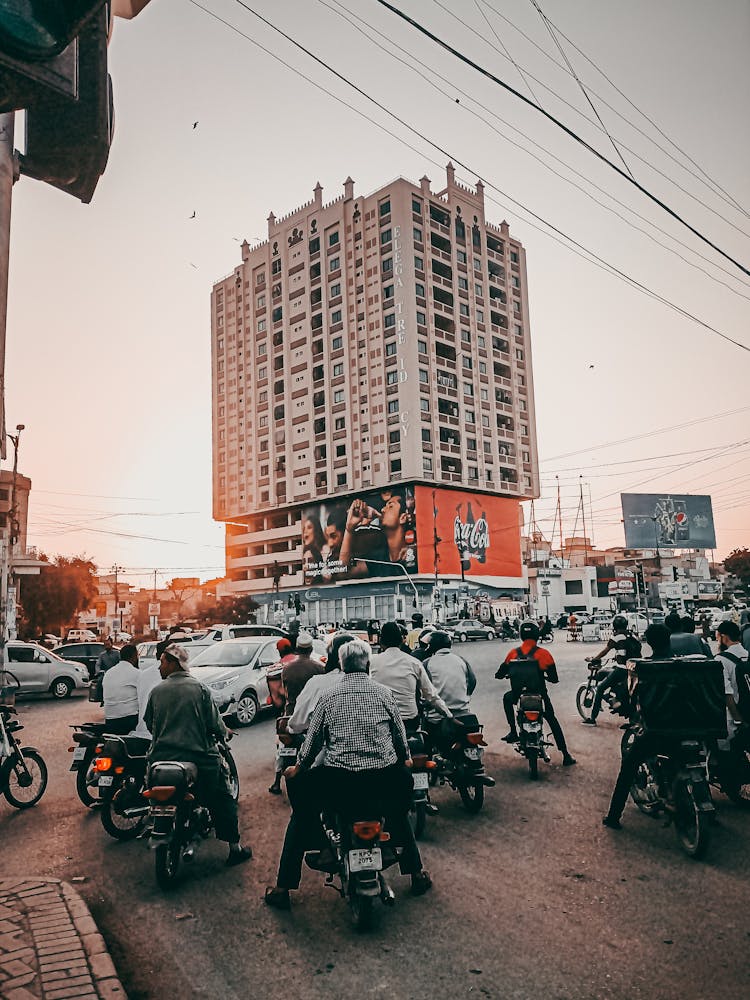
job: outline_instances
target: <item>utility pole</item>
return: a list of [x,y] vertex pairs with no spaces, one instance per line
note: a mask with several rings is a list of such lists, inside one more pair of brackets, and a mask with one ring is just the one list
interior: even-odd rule
[[17,176],[17,166],[14,151],[14,112],[0,113],[0,458],[5,459],[7,454],[5,424],[5,367],[10,236],[12,191],[13,184]]
[[120,627],[120,631],[122,631],[123,625],[122,614],[119,610],[118,574],[122,568],[115,564],[112,569],[114,576],[114,589],[115,615],[117,616],[119,611]]

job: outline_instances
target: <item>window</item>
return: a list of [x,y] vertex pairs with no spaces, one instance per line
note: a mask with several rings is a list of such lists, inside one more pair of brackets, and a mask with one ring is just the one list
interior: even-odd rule
[[457,261],[460,263],[466,264],[467,260],[467,256],[465,252],[461,250],[457,249],[456,253]]
[[426,355],[427,353],[427,342],[421,339],[417,341],[418,349],[418,353]]
[[422,204],[420,200],[412,196],[412,212],[416,214],[422,214]]
[[386,357],[390,357],[395,355],[397,351],[397,345],[395,339],[386,344],[385,349],[385,353]]
[[421,243],[423,240],[423,234],[421,229],[417,227],[413,227],[413,238],[415,242]]
[[264,332],[267,328],[267,322],[264,318],[258,321],[257,327],[257,331],[260,333]]
[[471,480],[478,480],[478,468],[473,466],[468,466],[468,478]]
[[342,310],[334,310],[331,315],[331,323],[335,325],[336,324],[342,321]]
[[267,402],[268,394],[267,390],[262,390],[258,395],[258,402],[259,404]]
[[464,369],[471,370],[473,366],[472,359],[469,357],[464,355],[462,358],[462,365]]
[[256,274],[256,285],[260,285],[265,283],[265,272],[261,271]]
[[386,385],[393,385],[397,384],[398,380],[398,373],[395,371],[389,371],[386,375]]
[[390,243],[392,240],[392,232],[390,228],[388,228],[381,231],[380,238],[381,244],[384,245]]
[[464,396],[469,397],[474,397],[474,391],[473,384],[464,382],[463,386],[464,392]]
[[262,381],[267,378],[267,368],[264,366],[258,369],[258,379]]
[[319,261],[310,267],[310,277],[312,281],[320,277],[321,273],[321,265]]
[[331,298],[335,298],[341,296],[341,287],[340,283],[334,283],[330,288],[329,294]]
[[514,334],[519,337],[522,336],[522,328],[520,324],[514,324]]
[[344,403],[345,394],[343,389],[339,389],[334,392],[334,404]]
[[417,311],[416,316],[417,324],[424,326],[426,325],[426,317],[425,313],[421,311]]
[[257,296],[256,303],[256,307],[259,309],[264,308],[266,303],[266,299],[265,294],[260,294],[262,295]]
[[423,412],[429,412],[430,406],[429,399],[425,398],[420,398],[420,410]]
[[347,477],[346,473],[338,473],[337,476],[337,485],[342,486],[346,485]]
[[482,414],[482,425],[485,429],[490,427],[490,423],[489,416],[485,414]]
[[516,356],[517,360],[522,362],[524,359],[524,355],[523,350],[517,348],[516,351]]
[[329,235],[328,243],[330,247],[336,246],[339,242],[339,232],[334,232]]
[[475,412],[472,410],[466,410],[466,424],[475,424]]
[[433,472],[433,463],[431,457],[423,457],[423,471],[428,472]]
[[[489,397],[488,394],[488,390],[485,388],[481,388],[480,391],[480,399],[483,401],[488,401]],[[488,423],[487,425],[484,426],[488,426]]]
[[458,276],[458,285],[459,289],[464,290],[468,290],[468,279],[462,276]]
[[267,342],[263,342],[258,345],[257,353],[259,357],[265,356],[267,352]]
[[475,272],[481,271],[482,263],[480,258],[474,257],[473,262]]
[[309,241],[309,251],[310,255],[314,255],[320,251],[320,237],[315,237]]
[[476,318],[478,323],[484,323],[485,319],[483,310],[478,308],[476,311]]
[[396,319],[395,314],[391,313],[384,317],[384,327],[387,329],[395,328],[396,323]]
[[389,444],[391,445],[400,444],[400,437],[401,433],[399,429],[389,431]]
[[419,283],[415,283],[415,293],[418,298],[425,298],[425,288],[423,284]]
[[516,263],[520,262],[519,261],[519,256],[517,252],[515,251],[511,251],[510,254],[511,262]]
[[421,436],[422,442],[427,443],[431,443],[431,429],[426,427],[421,429]]
[[487,374],[487,366],[485,362],[483,361],[479,361],[479,370],[480,374]]
[[346,423],[346,417],[337,417],[334,424],[334,428],[336,431],[345,429]]
[[395,459],[390,462],[390,469],[391,473],[400,473],[402,468],[402,462],[400,458],[399,459]]
[[263,453],[268,451],[268,440],[266,439],[260,442],[259,446],[259,450],[262,454]]
[[424,271],[424,263],[423,258],[419,256],[414,256],[414,262],[415,270],[420,271]]
[[336,363],[333,367],[333,376],[334,378],[338,377],[343,376],[344,372],[344,367],[343,363]]
[[[484,336],[478,334],[477,340],[478,346],[483,349],[486,348],[486,341]],[[482,369],[481,362],[480,364],[480,370]],[[486,365],[485,368],[486,370]]]
[[515,288],[520,288],[520,283],[519,278],[515,275],[513,275],[511,279],[512,286]]
[[280,258],[277,259],[272,262],[272,275],[276,275],[280,273],[282,267],[282,263]]
[[388,401],[387,411],[389,415],[390,414],[397,413],[399,410],[399,400],[395,399]]
[[394,294],[394,286],[391,284],[384,286],[383,291],[383,296],[384,300],[392,298]]
[[281,305],[272,311],[272,319],[273,323],[280,322],[283,314]]
[[419,380],[420,384],[429,384],[429,374],[427,370],[419,368]]
[[468,317],[469,315],[469,306],[465,303],[460,303],[459,310],[461,316]]
[[337,444],[335,454],[337,458],[345,457],[346,453],[346,448],[347,448],[346,444]]
[[391,204],[389,199],[388,199],[380,203],[379,209],[379,213],[381,217],[385,216],[390,214],[391,208]]
[[329,272],[334,272],[340,270],[340,259],[338,256],[330,257],[329,264]]
[[565,591],[566,595],[583,595],[583,580],[565,580]]
[[475,283],[475,296],[478,298],[484,298],[484,293],[483,286],[479,283]]
[[477,451],[477,442],[476,438],[469,437],[466,440],[467,451]]
[[388,258],[384,260],[383,259],[381,267],[383,274],[391,275],[393,270],[393,262],[392,258]]

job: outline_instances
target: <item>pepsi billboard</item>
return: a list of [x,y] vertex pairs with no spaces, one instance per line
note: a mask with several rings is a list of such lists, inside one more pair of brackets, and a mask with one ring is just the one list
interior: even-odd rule
[[716,539],[711,500],[707,495],[648,494],[621,494],[626,547],[638,549],[713,549],[716,545]]

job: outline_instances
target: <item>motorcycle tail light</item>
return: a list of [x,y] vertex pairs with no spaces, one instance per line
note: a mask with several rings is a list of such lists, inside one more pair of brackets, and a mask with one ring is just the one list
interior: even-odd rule
[[110,770],[112,766],[112,759],[109,757],[97,757],[94,763],[94,770],[101,772]]
[[359,839],[366,840],[373,840],[381,834],[382,830],[382,824],[378,821],[358,821],[353,824],[353,832]]
[[473,733],[468,733],[466,737],[468,743],[474,746],[486,746],[482,733],[478,732]]
[[527,720],[532,721],[538,721],[540,714],[538,711],[524,711],[524,715]]
[[71,746],[69,747],[68,748],[68,752],[75,752],[73,751],[77,748],[75,746]]
[[386,842],[390,841],[391,837],[390,833],[382,831],[378,838],[380,842]]
[[283,746],[287,747],[292,745],[293,741],[292,735],[285,733],[278,734],[279,741]]
[[426,768],[429,759],[427,754],[421,754],[417,755],[412,755],[412,764],[413,768],[420,769]]
[[97,745],[95,749],[95,754],[98,755],[102,753],[103,747],[102,745]]
[[115,767],[114,770],[116,774],[120,774],[124,773],[125,769],[124,766],[120,765]]
[[176,786],[155,786],[144,791],[143,796],[148,799],[151,799],[158,802],[165,802],[172,798],[176,791]]
[[268,706],[272,705],[273,701],[271,695],[269,694],[266,699],[265,704]]

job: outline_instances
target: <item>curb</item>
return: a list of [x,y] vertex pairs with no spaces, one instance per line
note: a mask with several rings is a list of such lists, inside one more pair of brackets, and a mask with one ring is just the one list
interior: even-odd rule
[[0,1000],[128,1000],[102,937],[85,902],[69,884],[56,879],[0,878]]

